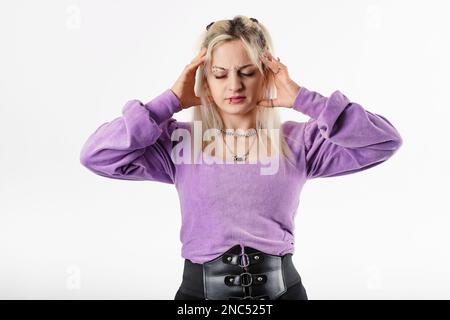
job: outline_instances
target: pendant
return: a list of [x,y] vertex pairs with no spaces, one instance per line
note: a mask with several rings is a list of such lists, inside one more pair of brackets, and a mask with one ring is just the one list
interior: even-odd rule
[[245,157],[239,157],[235,155],[234,156],[234,160],[235,162],[240,161],[245,161]]

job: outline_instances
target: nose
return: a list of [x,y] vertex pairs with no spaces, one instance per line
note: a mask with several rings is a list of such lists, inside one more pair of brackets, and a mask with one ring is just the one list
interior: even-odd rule
[[229,78],[229,90],[232,92],[237,92],[243,89],[243,83],[239,76],[236,73],[232,72],[231,71]]

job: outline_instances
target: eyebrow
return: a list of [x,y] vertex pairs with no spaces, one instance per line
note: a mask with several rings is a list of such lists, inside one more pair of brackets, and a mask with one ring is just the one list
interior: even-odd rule
[[[240,66],[238,70],[245,68],[245,67],[254,66],[254,64],[248,64],[246,65]],[[228,69],[221,67],[217,66],[213,65],[215,66],[212,66],[212,68],[216,68],[224,70],[228,70]]]

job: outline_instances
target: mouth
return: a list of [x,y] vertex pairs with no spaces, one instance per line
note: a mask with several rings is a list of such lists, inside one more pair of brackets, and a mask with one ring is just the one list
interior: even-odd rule
[[226,100],[228,100],[230,104],[237,104],[242,103],[245,99],[247,97],[241,96],[237,96],[235,97],[231,97]]

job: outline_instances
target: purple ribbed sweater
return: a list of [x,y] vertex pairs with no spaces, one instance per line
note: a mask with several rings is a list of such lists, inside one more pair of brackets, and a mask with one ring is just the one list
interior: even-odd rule
[[190,122],[179,122],[171,116],[182,109],[179,100],[169,88],[146,105],[138,100],[131,100],[122,108],[122,116],[100,126],[86,141],[81,151],[80,160],[83,165],[98,175],[110,178],[128,180],[148,180],[174,184],[179,194],[182,223],[180,234],[182,245],[182,257],[197,263],[204,263],[217,257],[236,244],[252,247],[274,255],[294,253],[294,221],[299,203],[300,193],[305,182],[312,178],[337,176],[361,171],[381,163],[393,155],[403,142],[400,134],[386,118],[368,111],[358,104],[351,101],[339,91],[335,91],[328,97],[302,87],[296,97],[293,109],[309,116],[309,122],[285,121],[280,131],[285,135],[287,143],[295,156],[295,164],[281,160],[276,174],[264,175],[260,173],[261,164],[201,163],[179,164],[170,157],[172,148],[171,133],[178,128],[190,129]]

